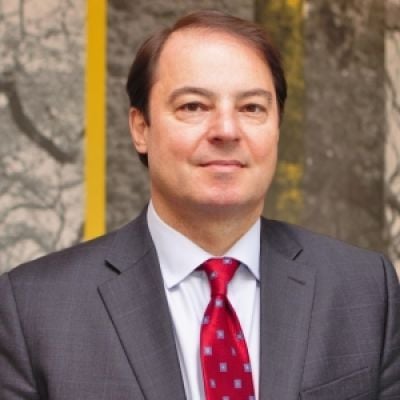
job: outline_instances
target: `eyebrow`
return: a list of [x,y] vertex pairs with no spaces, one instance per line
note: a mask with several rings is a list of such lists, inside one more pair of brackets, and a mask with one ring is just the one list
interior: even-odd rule
[[[179,96],[187,94],[193,94],[198,95],[209,98],[214,98],[216,97],[215,93],[207,89],[203,88],[188,86],[184,86],[174,90],[169,96],[168,99],[169,102],[174,102]],[[259,88],[256,88],[240,92],[237,97],[240,100],[244,99],[248,97],[259,96],[264,97],[267,101],[271,105],[273,97],[271,92],[267,90]]]
[[264,89],[258,88],[254,89],[253,89],[243,92],[241,92],[238,97],[240,98],[238,99],[243,99],[248,97],[259,96],[266,98],[267,101],[269,105],[273,102],[272,101],[273,97],[271,92]]
[[179,96],[187,94],[194,94],[199,95],[205,97],[212,98],[216,96],[213,92],[203,88],[187,86],[185,86],[176,89],[169,95],[168,100],[170,103],[174,102]]

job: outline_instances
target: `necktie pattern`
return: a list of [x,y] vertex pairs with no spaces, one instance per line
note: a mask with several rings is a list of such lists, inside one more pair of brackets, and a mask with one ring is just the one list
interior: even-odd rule
[[206,400],[255,400],[251,367],[246,342],[238,319],[234,310],[227,297],[227,286],[239,265],[239,261],[229,258],[215,258],[207,260],[201,267],[206,272],[211,288],[211,300],[205,312],[201,328],[200,343],[201,360]]

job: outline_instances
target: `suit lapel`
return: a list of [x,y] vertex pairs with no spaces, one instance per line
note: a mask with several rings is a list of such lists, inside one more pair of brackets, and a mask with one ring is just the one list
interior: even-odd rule
[[302,264],[295,260],[302,250],[300,246],[285,231],[285,225],[270,221],[263,221],[261,237],[261,327],[260,338],[261,342],[260,389],[260,400],[298,400],[306,349],[313,296],[314,292],[314,273],[311,268]]
[[151,400],[157,400],[161,398],[174,399],[185,399],[184,389],[174,339],[172,322],[170,316],[157,256],[148,231],[145,215],[141,215],[138,220],[128,225],[117,233],[111,250],[106,261],[120,273],[113,279],[100,286],[99,291],[132,368],[146,399]]
[[[99,291],[138,382],[147,400],[158,400],[162,398],[185,400],[185,395],[173,333],[173,327],[169,311],[157,257],[147,226],[145,213],[137,220],[123,228],[117,234],[106,261],[117,273],[115,278],[101,285]],[[297,400],[301,382],[314,290],[314,270],[296,260],[302,249],[285,231],[284,225],[263,220],[261,234],[261,316],[260,400]]]

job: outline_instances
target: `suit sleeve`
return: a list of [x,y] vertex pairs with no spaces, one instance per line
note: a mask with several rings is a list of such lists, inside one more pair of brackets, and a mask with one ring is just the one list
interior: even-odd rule
[[385,333],[381,363],[380,388],[380,393],[379,400],[391,400],[400,399],[400,285],[393,266],[385,259],[383,259],[386,281],[387,299],[386,320]]
[[6,274],[0,277],[0,398],[3,400],[36,400],[40,399],[36,389],[30,361],[24,337],[20,323],[16,304],[9,276],[10,275]]

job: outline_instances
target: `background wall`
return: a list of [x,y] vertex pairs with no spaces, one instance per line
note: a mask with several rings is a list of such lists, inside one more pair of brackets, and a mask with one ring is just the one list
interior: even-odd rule
[[385,195],[384,205],[385,207],[385,231],[384,238],[387,244],[389,254],[396,263],[396,265],[400,274],[400,21],[400,0],[387,0],[386,8],[385,31],[385,107],[386,125],[385,160],[385,175],[384,179]]
[[[115,229],[138,214],[148,198],[147,174],[139,163],[131,144],[127,123],[128,104],[124,89],[127,73],[139,44],[154,30],[171,23],[178,15],[196,8],[218,8],[248,19],[254,19],[266,26],[282,50],[290,88],[280,147],[280,161],[275,182],[270,191],[265,209],[266,215],[287,220],[359,245],[389,253],[400,269],[400,72],[400,0],[275,0],[195,1],[183,0],[170,4],[160,0],[108,0],[106,83],[107,101],[105,108],[107,113],[106,200],[107,230]],[[78,0],[0,0],[0,272],[31,258],[81,241],[84,222],[84,167],[85,132],[84,87],[85,55],[92,42],[86,43],[86,1]]]
[[84,34],[85,7],[81,0],[2,0],[0,4],[0,273],[25,260],[79,242],[82,236],[83,215],[82,202],[83,193],[82,152],[84,132],[83,116]]

